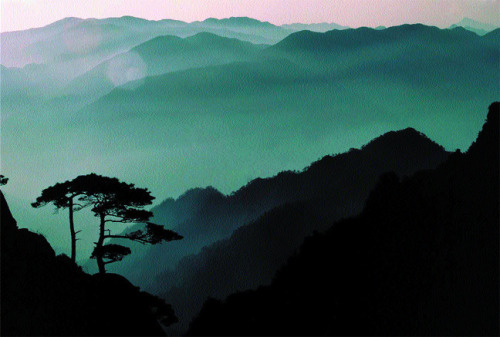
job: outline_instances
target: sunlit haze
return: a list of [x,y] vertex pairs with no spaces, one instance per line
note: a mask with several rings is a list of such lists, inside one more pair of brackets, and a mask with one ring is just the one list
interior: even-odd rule
[[306,23],[333,22],[350,27],[369,26],[374,27],[382,25],[391,26],[407,23],[420,23],[442,27],[446,27],[466,17],[486,23],[495,24],[499,23],[499,0],[444,0],[440,1],[430,0],[311,0],[214,0],[210,1],[196,0],[175,0],[171,1],[151,0],[140,1],[132,0],[90,0],[86,1],[52,0],[1,0],[1,32],[12,31],[44,26],[66,17],[94,18],[117,17],[128,15],[152,20],[173,19],[190,22],[210,18],[224,18],[238,16],[246,16],[278,25],[297,22]]

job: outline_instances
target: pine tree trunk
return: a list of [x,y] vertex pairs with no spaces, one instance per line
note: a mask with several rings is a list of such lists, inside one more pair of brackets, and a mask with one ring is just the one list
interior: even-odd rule
[[[100,227],[99,238],[96,247],[97,251],[102,251],[102,247],[104,242],[104,238],[105,220],[105,216],[104,214],[100,214]],[[99,271],[100,274],[104,274],[106,272],[105,270],[105,266],[102,255],[97,253],[96,258]]]
[[76,235],[74,226],[73,213],[73,198],[69,198],[69,221],[70,225],[71,241],[71,259],[75,264],[76,262]]

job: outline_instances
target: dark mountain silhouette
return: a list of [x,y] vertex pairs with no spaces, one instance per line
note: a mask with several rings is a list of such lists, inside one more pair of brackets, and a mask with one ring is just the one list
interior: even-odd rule
[[85,336],[97,336],[110,335],[123,336],[164,335],[163,329],[158,322],[160,318],[165,325],[171,324],[177,320],[172,308],[159,298],[141,291],[121,276],[112,274],[90,276],[84,273],[65,255],[56,256],[51,246],[42,235],[18,227],[0,190],[1,230],[1,265],[2,269],[1,280],[1,336],[8,336]]
[[157,207],[153,208],[154,218],[169,224],[173,224],[176,228],[181,229],[190,236],[196,235],[196,233],[206,233],[208,229],[197,227],[189,227],[185,224],[193,215],[198,213],[215,203],[215,200],[223,199],[225,196],[214,188],[212,187],[205,188],[198,188],[189,190],[177,199],[170,198],[165,200],[159,205]]
[[[356,149],[334,156],[326,156],[300,172],[282,172],[274,177],[254,180],[229,196],[225,196],[212,188],[191,190],[177,200],[167,200],[152,210],[157,222],[171,224],[172,229],[184,236],[183,242],[173,242],[168,245],[145,249],[137,244],[132,248],[135,254],[120,266],[111,266],[110,270],[121,274],[155,294],[160,294],[171,303],[175,303],[175,310],[181,322],[174,327],[176,334],[185,327],[191,316],[195,314],[207,296],[222,298],[237,290],[253,288],[269,283],[277,270],[301,243],[305,237],[314,231],[326,229],[328,224],[343,217],[354,215],[361,211],[365,199],[381,173],[391,170],[405,176],[421,169],[434,168],[448,156],[444,149],[414,129],[409,128],[395,132],[390,132],[375,139],[360,149]],[[229,238],[202,249],[199,254],[180,259],[184,256],[198,253],[202,247],[229,236]]]
[[[129,256],[122,266],[117,265],[110,265],[109,270],[124,276],[132,282],[145,288],[149,288],[157,275],[165,270],[174,268],[181,258],[199,251],[202,247],[227,236],[237,227],[252,220],[256,215],[241,209],[232,209],[228,197],[213,188],[209,187],[204,189],[194,189],[188,191],[176,200],[168,199],[152,209],[154,216],[152,221],[164,224],[168,224],[167,227],[182,234],[187,243],[171,242],[167,245],[161,245],[149,248],[137,243],[132,243],[130,247],[136,256]],[[91,262],[85,266],[89,270],[95,270]],[[134,226],[126,231],[131,232],[139,228]],[[145,261],[150,258],[154,260]]]
[[239,292],[222,301],[214,299],[208,300],[197,318],[191,324],[187,335],[498,335],[499,295],[499,128],[500,103],[496,102],[490,106],[486,122],[477,139],[464,154],[457,151],[436,169],[421,171],[410,177],[401,177],[393,172],[382,174],[366,202],[363,212],[359,216],[337,222],[323,234],[317,233],[305,240],[300,249],[275,276],[271,285],[252,291]]

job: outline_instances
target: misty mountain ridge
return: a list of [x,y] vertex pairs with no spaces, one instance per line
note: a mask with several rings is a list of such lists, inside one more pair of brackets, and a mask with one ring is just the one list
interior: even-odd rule
[[[46,33],[25,57],[35,52],[42,57],[46,48],[54,63],[27,66],[24,70],[2,67],[2,141],[5,166],[22,185],[24,199],[33,192],[30,186],[42,187],[90,166],[97,171],[116,170],[115,174],[154,188],[159,196],[179,195],[189,187],[212,185],[227,195],[255,177],[269,177],[285,169],[301,169],[326,153],[346,151],[350,147],[359,147],[378,135],[411,125],[450,150],[468,148],[483,120],[477,108],[498,95],[498,44],[494,32],[483,37],[423,27],[393,27],[394,35],[401,30],[401,38],[385,39],[382,35],[376,45],[324,48],[325,53],[305,53],[300,49],[282,50],[278,48],[244,44],[257,55],[257,60],[246,60],[220,65],[210,65],[148,77],[143,57],[130,50],[153,39],[148,28],[139,40],[133,31],[150,23],[131,18],[88,21],[68,20],[69,29],[62,33],[53,26],[41,31]],[[95,74],[108,77],[90,77],[64,92],[58,88],[78,72],[94,65],[105,54],[109,56],[96,67],[112,59],[117,62],[112,68],[116,83],[110,82],[107,69]],[[151,22],[156,27],[161,24],[177,29],[179,34],[189,33],[181,22]],[[338,31],[363,39],[360,33],[373,31],[360,29]],[[130,27],[118,39],[111,38],[120,24]],[[9,77],[22,82],[18,87],[10,87]],[[210,37],[227,43],[225,39],[202,34],[200,40]],[[123,46],[125,58],[116,57]],[[321,50],[324,40],[318,39],[317,49]],[[153,62],[159,69],[169,64]],[[429,38],[424,44],[420,32]],[[49,99],[42,95],[49,88]],[[117,88],[123,80],[131,81]],[[24,82],[32,82],[27,90]]]
[[[11,179],[0,193],[2,225],[2,334],[36,335],[162,334],[157,311],[166,310],[167,325],[179,318],[180,322],[166,331],[169,335],[190,334],[349,334],[487,334],[498,335],[498,269],[498,103],[492,104],[484,124],[485,103],[498,101],[500,28],[466,18],[446,29],[420,24],[353,29],[332,23],[276,25],[245,17],[186,22],[167,19],[155,21],[128,16],[102,19],[66,18],[43,27],[0,34],[2,173]],[[133,254],[107,269],[115,274],[91,277],[82,271],[95,272],[95,261],[87,262],[97,229],[90,225],[96,220],[88,209],[75,215],[81,269],[60,253],[69,252],[67,210],[55,216],[48,207],[38,212],[30,206],[35,194],[47,186],[90,172],[116,177],[150,189],[160,202],[152,209],[154,220],[185,237],[167,245],[145,246],[136,242],[128,245]],[[115,223],[109,234],[130,233],[137,227]],[[31,229],[19,229],[3,197],[5,192],[19,225]]]
[[322,51],[323,50],[336,51],[340,51],[344,48],[367,47],[382,43],[388,43],[413,39],[419,44],[424,42],[429,38],[438,42],[458,40],[465,38],[472,39],[477,36],[469,31],[461,27],[447,30],[421,24],[404,24],[383,29],[379,29],[364,27],[354,29],[340,30],[332,30],[325,32],[316,32],[306,30],[291,34],[275,45],[271,48],[284,50],[291,49],[298,49]]
[[[191,36],[183,38],[175,36],[159,36],[145,42],[100,64],[84,74],[78,77],[68,84],[64,90],[63,96],[77,96],[88,101],[93,101],[105,95],[117,87],[124,86],[129,82],[140,81],[144,78],[194,68],[199,68],[236,62],[251,61],[257,59],[257,55],[261,47],[240,40],[221,37],[211,33],[202,32]],[[126,75],[132,73],[131,77]]]
[[[209,18],[200,22],[204,24],[209,24],[225,26],[242,27],[240,26],[261,27],[275,28],[279,27],[266,21],[262,21],[248,17],[232,17],[228,18],[219,19],[213,18]],[[198,22],[200,21],[195,21]]]
[[[290,28],[284,29],[278,26],[246,17],[235,17],[224,19],[210,19],[188,23],[182,21],[166,19],[156,21],[127,16],[126,17],[98,19],[93,18],[83,19],[73,17],[60,20],[43,27],[11,32],[4,32],[0,34],[2,47],[2,65],[9,67],[21,67],[30,63],[45,63],[53,61],[65,54],[70,57],[76,57],[83,52],[87,54],[91,51],[94,55],[97,47],[107,56],[125,51],[156,36],[167,35],[173,35],[181,37],[187,37],[202,32],[209,32],[259,44],[274,44],[295,30]],[[80,44],[75,46],[74,42]],[[110,53],[106,53],[108,48]]]
[[450,26],[450,30],[451,29],[458,27],[462,27],[477,34],[478,35],[484,35],[494,30],[499,28],[499,25],[495,25],[487,24],[468,18],[464,18],[459,22]]
[[223,300],[208,299],[198,317],[191,322],[187,335],[271,335],[275,334],[322,335],[393,335],[498,335],[498,268],[499,125],[500,103],[496,102],[490,106],[487,120],[477,138],[465,154],[456,152],[435,169],[418,172],[412,176],[401,178],[393,172],[383,174],[370,194],[360,215],[336,222],[325,233],[316,233],[305,240],[300,249],[275,276],[271,284],[251,291],[239,291]]
[[339,30],[349,29],[350,27],[339,25],[335,23],[329,23],[323,22],[324,23],[301,24],[303,23],[287,24],[281,25],[282,28],[288,29],[293,31],[297,31],[308,30],[315,32],[324,32],[336,29]]
[[[470,138],[467,145],[472,141],[475,129],[480,127],[480,119],[466,113],[481,102],[493,100],[496,96],[499,47],[491,34],[481,37],[461,29],[446,30],[418,25],[406,25],[379,31],[367,28],[317,33],[305,31],[292,34],[279,43],[264,50],[256,50],[257,60],[192,69],[145,78],[137,82],[133,91],[119,87],[85,108],[78,115],[87,115],[93,121],[110,118],[123,124],[123,136],[127,138],[128,121],[123,120],[131,116],[147,116],[157,121],[155,129],[151,130],[161,140],[167,134],[177,134],[176,130],[164,130],[174,121],[184,123],[178,117],[192,115],[195,110],[205,128],[198,133],[219,139],[238,134],[243,138],[252,136],[264,142],[281,143],[268,128],[291,121],[299,125],[309,125],[321,138],[328,139],[336,127],[387,123],[389,118],[392,126],[380,132],[411,125],[421,130],[448,148],[466,148],[465,144],[449,145],[455,131]],[[414,124],[416,120],[432,115],[437,105],[447,111],[437,117],[446,129],[437,129],[435,124],[424,123]],[[320,124],[310,119],[306,123],[303,111],[312,110],[323,117]],[[406,97],[419,100],[421,106],[405,108]],[[237,116],[237,122],[229,128],[225,127],[225,116]],[[247,135],[241,128],[254,124],[256,135]],[[262,121],[258,116],[266,113],[271,119],[261,128]],[[310,140],[298,138],[296,143],[307,145]],[[187,137],[183,134],[175,136],[177,140]],[[246,147],[249,141],[241,141],[242,146]],[[432,101],[424,100],[430,94]],[[186,128],[192,128],[192,122]]]
[[245,24],[239,28],[237,19],[231,26],[197,23],[191,24],[170,20],[151,21],[130,17],[120,18],[90,19],[67,18],[44,27],[31,29],[26,31],[4,32],[0,34],[1,44],[1,61],[3,66],[21,68],[31,64],[37,64],[41,66],[32,70],[24,69],[25,75],[38,90],[37,94],[45,98],[52,98],[58,96],[58,91],[77,77],[118,55],[128,51],[134,47],[158,36],[167,35],[173,35],[181,37],[188,37],[202,32],[206,32],[257,43],[276,43],[291,32],[276,27],[277,34],[269,34],[269,29],[264,27],[251,28],[252,32],[245,33]]
[[[176,200],[168,199],[152,209],[156,223],[163,223],[184,236],[182,241],[156,247],[130,246],[135,253],[120,264],[109,267],[111,271],[121,274],[150,291],[165,298],[175,305],[177,315],[181,321],[172,331],[178,333],[187,327],[187,323],[208,296],[222,298],[236,290],[251,289],[270,282],[275,272],[295,250],[305,237],[315,230],[324,230],[326,225],[337,219],[357,214],[378,176],[383,172],[394,170],[403,175],[411,174],[417,170],[433,168],[445,159],[448,154],[442,147],[411,127],[397,132],[391,132],[376,138],[360,149],[333,156],[326,156],[299,172],[282,172],[273,177],[253,180],[230,195],[224,195],[212,188],[190,190]],[[192,294],[192,298],[185,298],[186,293]],[[264,232],[272,234],[262,238]],[[291,219],[289,224],[282,219]]]

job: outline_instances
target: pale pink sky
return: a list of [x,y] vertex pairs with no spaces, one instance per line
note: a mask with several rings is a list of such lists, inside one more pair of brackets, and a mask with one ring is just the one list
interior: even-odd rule
[[156,20],[168,18],[190,22],[211,17],[224,18],[235,16],[246,16],[279,25],[286,23],[300,22],[304,23],[333,22],[351,27],[368,26],[390,26],[408,23],[422,23],[442,27],[446,27],[459,21],[465,16],[479,21],[496,25],[500,22],[499,0],[1,0],[1,17],[0,28],[2,32],[43,26],[66,17],[94,18],[117,17],[127,15]]

